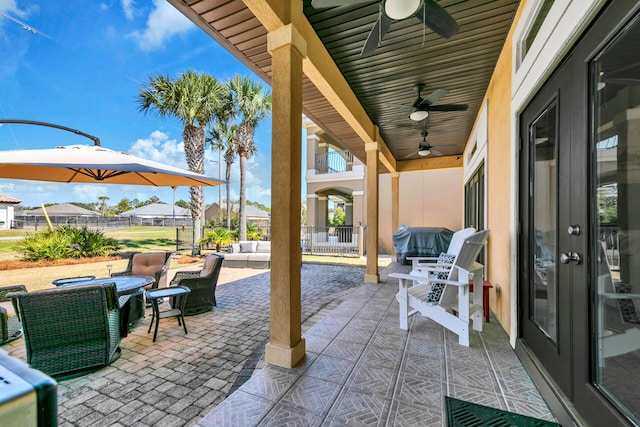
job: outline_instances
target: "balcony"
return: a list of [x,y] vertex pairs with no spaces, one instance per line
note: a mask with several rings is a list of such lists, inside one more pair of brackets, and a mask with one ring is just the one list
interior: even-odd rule
[[353,154],[346,150],[340,151],[330,151],[326,153],[315,153],[315,169],[317,174],[326,174],[352,171],[353,161]]

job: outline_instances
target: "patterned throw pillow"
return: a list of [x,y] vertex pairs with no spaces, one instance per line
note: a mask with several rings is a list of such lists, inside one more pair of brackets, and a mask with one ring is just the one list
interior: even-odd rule
[[[445,286],[445,283],[439,283],[435,282],[431,284],[430,291],[427,296],[427,302],[439,303],[440,299]],[[441,253],[438,258],[437,264],[447,264],[451,265],[455,260],[456,257],[457,256],[445,253]],[[437,279],[441,279],[445,280],[449,278],[449,270],[445,271],[440,271],[435,273]]]
[[[631,323],[640,324],[640,317],[637,312],[633,299],[619,299],[618,304],[620,311],[624,320]],[[623,282],[614,282],[614,286],[617,293],[629,293],[632,291],[632,287],[628,284]]]

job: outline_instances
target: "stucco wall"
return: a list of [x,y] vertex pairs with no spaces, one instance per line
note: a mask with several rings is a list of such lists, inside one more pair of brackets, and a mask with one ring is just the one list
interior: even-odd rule
[[514,28],[520,18],[525,1],[520,4],[510,32],[507,37],[486,93],[484,103],[487,107],[487,144],[485,164],[486,178],[487,228],[491,230],[487,248],[486,276],[493,286],[490,293],[490,307],[505,330],[510,332],[511,324],[511,302],[511,294],[516,291],[511,288],[511,274],[511,258],[518,248],[512,246],[511,232],[514,219],[511,213],[511,200],[515,184],[511,178],[511,169],[515,160],[512,151],[512,71],[513,67],[512,48]]
[[[461,229],[463,225],[463,197],[462,168],[428,171],[400,173],[399,214],[399,224],[405,224],[409,226],[424,226],[445,227],[455,231]],[[392,235],[396,230],[391,230],[391,174],[380,174],[379,179],[379,231],[380,253],[392,254]]]

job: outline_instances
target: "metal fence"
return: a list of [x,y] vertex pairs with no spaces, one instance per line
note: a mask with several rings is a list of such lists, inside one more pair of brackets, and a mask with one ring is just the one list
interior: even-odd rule
[[[334,227],[330,226],[317,227],[311,226],[304,226],[301,228],[300,239],[301,249],[303,254],[314,255],[337,256],[348,257],[358,257],[364,255],[365,227],[341,226]],[[258,229],[261,233],[261,237],[263,241],[271,241],[271,226],[259,225]],[[183,248],[191,248],[186,244],[191,242],[192,234],[185,235],[185,237],[177,237],[177,241],[183,239],[185,243],[181,244]],[[188,228],[186,233],[192,233]]]
[[364,256],[364,227],[342,226],[307,226],[302,228],[301,233],[301,248],[303,254],[354,257]]
[[315,158],[315,168],[317,173],[335,173],[348,171],[352,171],[353,158],[353,154],[346,150],[341,151],[332,151],[325,153],[316,153]]
[[[52,224],[56,226],[65,225],[73,227],[86,227],[102,229],[127,227],[136,226],[152,226],[173,227],[192,226],[193,221],[192,218],[181,218],[165,217],[151,218],[129,217],[82,216],[50,216],[49,218]],[[47,227],[47,222],[45,216],[28,216],[16,216],[10,228],[19,229],[30,228]]]

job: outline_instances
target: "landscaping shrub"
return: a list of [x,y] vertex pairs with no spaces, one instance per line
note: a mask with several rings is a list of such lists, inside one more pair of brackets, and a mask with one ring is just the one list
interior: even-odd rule
[[118,251],[118,244],[116,240],[104,236],[101,230],[93,230],[86,227],[76,228],[61,226],[52,230],[48,229],[27,237],[17,242],[16,249],[26,260],[52,260],[68,258],[81,258],[99,256],[108,256]]

